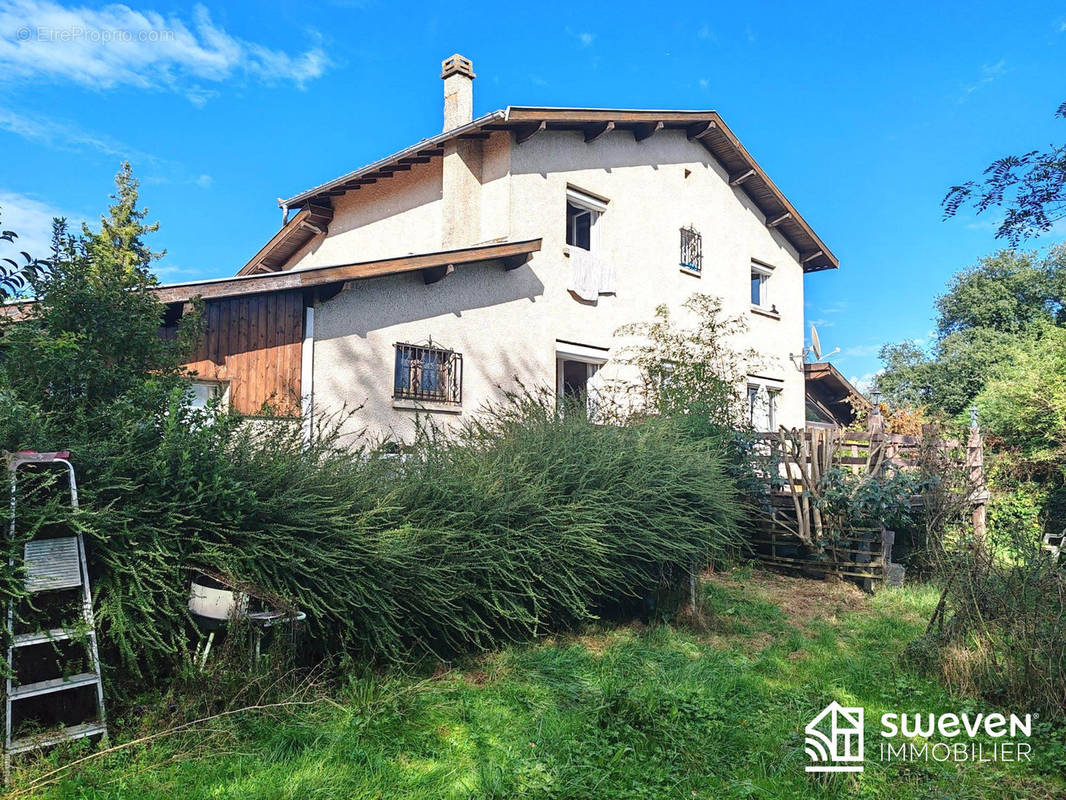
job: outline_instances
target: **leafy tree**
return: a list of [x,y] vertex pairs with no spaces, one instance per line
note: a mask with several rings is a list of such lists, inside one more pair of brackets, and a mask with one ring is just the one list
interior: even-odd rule
[[30,284],[32,278],[48,267],[48,262],[39,258],[35,258],[28,252],[16,249],[18,234],[14,231],[4,229],[0,224],[0,243],[8,254],[0,256],[0,304],[23,296]]
[[1058,246],[1041,258],[1038,253],[1003,250],[981,259],[977,265],[955,274],[945,294],[938,298],[937,340],[928,354],[913,341],[883,347],[880,355],[886,369],[876,378],[876,385],[893,407],[928,405],[931,409],[953,417],[968,408],[975,397],[1012,357],[1020,342],[1031,342],[1043,325],[1066,324],[1063,298],[1066,294],[1066,246]]
[[940,338],[966,330],[981,328],[1016,334],[1035,322],[1054,321],[1060,324],[1066,323],[1066,310],[1062,304],[1066,292],[1066,246],[1060,244],[1042,258],[1035,252],[1000,251],[980,260],[978,264],[955,275],[949,284],[947,293],[937,299],[938,316],[937,327]]
[[[1005,238],[1013,247],[1023,240],[1048,231],[1055,222],[1066,217],[1066,145],[1051,147],[1045,151],[1034,150],[1019,156],[1006,156],[995,161],[984,170],[985,179],[979,183],[971,181],[951,187],[942,203],[945,219],[954,216],[962,206],[972,204],[978,214],[994,207],[1006,206],[1005,216],[997,231],[996,238]],[[1056,110],[1056,117],[1066,118],[1066,102]]]
[[[144,238],[159,227],[143,223],[145,212],[138,208],[138,184],[125,163],[116,178],[116,193],[109,214],[102,218],[99,232],[84,226],[81,236],[71,235],[64,220],[54,221],[52,255],[48,268],[27,272],[28,286],[36,300],[22,305],[22,320],[4,330],[5,359],[0,370],[0,385],[10,400],[33,403],[46,413],[60,412],[72,424],[94,425],[111,416],[110,403],[128,400],[129,392],[162,392],[150,406],[166,402],[161,398],[177,387],[182,351],[198,331],[196,324],[183,324],[184,333],[177,342],[165,340],[157,334],[165,310],[149,290],[156,282],[147,268],[158,255],[148,248]],[[7,447],[29,444],[24,442],[4,442]],[[193,314],[187,322],[196,323],[199,315]]]
[[874,383],[877,390],[881,392],[892,407],[916,407],[930,402],[929,375],[931,362],[926,353],[914,340],[894,344],[885,345],[881,348],[879,356],[885,367],[883,372],[876,376]]
[[989,381],[976,399],[984,429],[1001,446],[1008,448],[1034,467],[1049,468],[1066,475],[1066,412],[1066,328],[1044,325],[1032,341],[1019,340],[995,378]]

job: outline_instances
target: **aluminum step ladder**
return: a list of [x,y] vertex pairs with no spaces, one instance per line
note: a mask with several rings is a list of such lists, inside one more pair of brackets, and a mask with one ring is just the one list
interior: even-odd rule
[[[80,533],[74,536],[31,540],[25,543],[23,554],[25,589],[28,594],[81,590],[80,613],[82,626],[75,628],[58,627],[34,632],[15,634],[15,603],[8,603],[6,629],[7,637],[5,715],[4,778],[8,780],[12,756],[76,739],[107,734],[104,700],[90,586],[83,537]],[[64,727],[39,736],[13,737],[13,706],[20,701],[88,687],[94,687],[97,710],[96,719]],[[22,648],[69,640],[85,641],[90,672],[15,685],[15,659]],[[18,469],[30,465],[63,465],[68,473],[72,508],[77,511],[78,501],[75,473],[67,452],[44,453],[25,451],[7,455],[11,492],[10,506],[11,518],[9,533],[13,542],[16,531],[16,506]],[[17,564],[12,556],[8,564],[13,571]]]

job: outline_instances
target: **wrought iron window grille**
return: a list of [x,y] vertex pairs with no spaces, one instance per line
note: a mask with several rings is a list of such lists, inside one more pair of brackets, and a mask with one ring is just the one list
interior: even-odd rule
[[680,228],[680,267],[699,274],[702,270],[702,239],[701,234],[691,227]]
[[431,340],[425,344],[395,343],[394,399],[404,399],[461,405],[462,399],[462,354],[436,345]]

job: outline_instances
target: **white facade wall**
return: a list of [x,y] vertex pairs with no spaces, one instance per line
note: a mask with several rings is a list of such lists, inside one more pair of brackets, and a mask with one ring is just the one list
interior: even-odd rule
[[[315,312],[314,397],[316,411],[362,406],[350,425],[380,435],[410,436],[415,412],[393,408],[392,389],[395,342],[417,343],[430,339],[464,354],[463,416],[471,414],[518,378],[528,386],[555,385],[557,339],[594,347],[617,347],[613,333],[623,324],[650,319],[657,305],[665,303],[676,309],[695,292],[715,294],[724,299],[726,314],[746,317],[750,329],[737,348],[758,350],[764,362],[750,371],[781,383],[777,422],[790,426],[804,424],[804,377],[788,357],[803,348],[803,274],[794,250],[739,189],[729,187],[726,174],[702,145],[688,141],[683,132],[663,131],[638,144],[629,132],[612,132],[587,145],[578,133],[545,131],[512,148],[508,133],[496,133],[485,145],[480,203],[482,240],[543,238],[542,248],[528,264],[510,272],[495,264],[461,267],[443,281],[426,286],[418,273],[354,282],[333,299],[318,305]],[[438,161],[336,199],[329,235],[300,256],[299,266],[340,263],[440,249],[441,199]],[[594,305],[577,301],[566,289],[570,269],[564,241],[567,185],[607,198],[609,206],[599,222],[600,254],[616,266],[617,295],[602,295]],[[773,267],[768,296],[781,315],[777,320],[751,312],[750,269],[752,258]],[[679,229],[691,224],[703,239],[703,276],[696,277],[679,270]],[[455,419],[459,415],[438,413],[438,419]]]

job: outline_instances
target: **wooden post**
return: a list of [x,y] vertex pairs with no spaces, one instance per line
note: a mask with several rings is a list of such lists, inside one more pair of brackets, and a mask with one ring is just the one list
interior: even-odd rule
[[868,417],[867,424],[868,431],[870,435],[868,461],[871,465],[878,464],[877,473],[881,472],[883,464],[882,453],[881,452],[884,447],[884,419],[880,411],[879,403],[875,403]]
[[966,460],[969,479],[972,491],[971,497],[974,505],[972,514],[975,542],[977,546],[983,548],[986,534],[986,504],[989,497],[985,482],[983,443],[983,438],[979,430],[976,407],[971,407],[971,422],[967,447],[967,455]]

